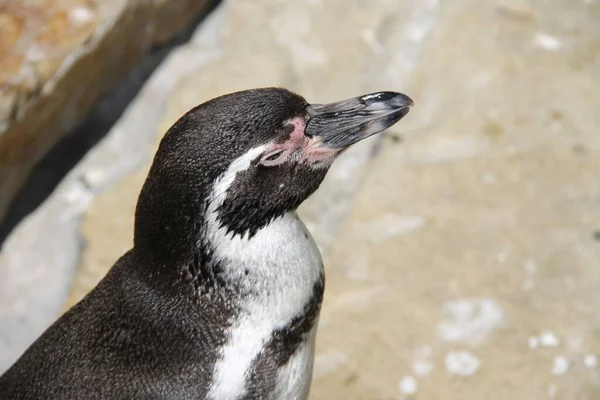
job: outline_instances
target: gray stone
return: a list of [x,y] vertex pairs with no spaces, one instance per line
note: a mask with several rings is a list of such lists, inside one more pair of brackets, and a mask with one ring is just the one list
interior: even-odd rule
[[[85,243],[80,234],[81,217],[95,195],[108,187],[128,172],[148,161],[154,151],[155,129],[166,105],[166,98],[181,76],[214,58],[218,52],[218,21],[214,19],[203,24],[188,46],[173,52],[157,70],[124,113],[119,122],[109,133],[64,179],[49,198],[17,227],[5,241],[0,252],[0,372],[8,367],[37,336],[60,314],[69,295],[71,283]],[[117,204],[114,216],[119,213]],[[128,246],[125,241],[121,246]]]
[[2,221],[9,205],[29,175],[32,169],[57,141],[74,128],[103,95],[113,88],[155,43],[161,43],[170,38],[209,4],[209,0],[181,0],[167,1],[129,0],[101,1],[73,0],[8,0],[0,4],[0,194],[0,221]]
[[[372,163],[329,257],[326,298],[320,322],[317,356],[328,359],[332,353],[345,362],[316,377],[311,398],[377,399],[408,398],[439,399],[594,399],[600,397],[600,382],[597,367],[584,367],[584,362],[600,352],[598,307],[600,303],[600,243],[592,236],[600,225],[600,116],[597,111],[600,100],[599,60],[597,54],[600,32],[598,3],[565,1],[489,2],[448,0],[441,2],[437,22],[426,42],[407,91],[415,101],[415,107],[398,126],[405,140],[400,144],[386,139]],[[415,374],[418,391],[411,397],[403,394],[403,377]]]

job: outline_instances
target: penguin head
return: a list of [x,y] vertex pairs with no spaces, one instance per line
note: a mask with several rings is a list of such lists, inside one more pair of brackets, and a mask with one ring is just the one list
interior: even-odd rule
[[302,97],[285,89],[275,88],[265,88],[232,93],[213,99],[192,109],[173,125],[162,140],[138,202],[135,235],[136,243],[147,239],[155,242],[169,233],[177,233],[191,240],[209,213],[214,216],[219,225],[232,234],[251,237],[274,219],[296,208],[319,187],[333,161],[350,146],[389,127],[406,115],[413,103],[409,96],[393,92],[380,92],[328,104],[310,104]]

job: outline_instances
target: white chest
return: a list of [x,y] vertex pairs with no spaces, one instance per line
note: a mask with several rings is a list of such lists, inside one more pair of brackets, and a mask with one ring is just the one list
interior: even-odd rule
[[[315,284],[322,278],[323,270],[320,254],[311,236],[295,214],[290,213],[272,223],[258,232],[252,239],[228,238],[217,233],[211,239],[215,254],[224,266],[223,277],[241,286],[243,295],[241,309],[228,333],[228,340],[214,371],[213,385],[210,394],[214,399],[237,399],[246,389],[248,372],[257,356],[276,330],[286,327],[294,317],[301,315],[314,294]],[[308,342],[302,344],[281,371],[277,391],[283,395],[274,398],[296,398],[287,395],[291,393],[307,393],[312,369],[314,331]]]
[[[227,341],[214,368],[211,387],[208,397],[220,400],[239,399],[247,390],[249,374],[257,357],[276,331],[286,328],[294,318],[302,315],[313,296],[315,285],[322,279],[323,268],[320,254],[312,238],[304,225],[293,212],[276,219],[258,231],[251,239],[227,232],[227,228],[221,226],[217,211],[227,197],[229,188],[238,173],[248,168],[251,162],[263,152],[266,146],[260,146],[249,151],[234,161],[215,183],[210,196],[205,219],[205,237],[221,267],[220,277],[234,284],[239,290],[238,311],[227,334]],[[278,372],[275,398],[305,399],[309,385],[312,363],[314,328],[308,340],[301,344]]]

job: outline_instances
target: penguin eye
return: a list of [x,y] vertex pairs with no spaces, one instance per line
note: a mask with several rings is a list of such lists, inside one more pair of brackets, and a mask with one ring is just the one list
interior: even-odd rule
[[278,149],[267,153],[261,158],[260,163],[261,164],[265,166],[272,166],[277,165],[284,161],[287,155],[286,151],[283,149]]

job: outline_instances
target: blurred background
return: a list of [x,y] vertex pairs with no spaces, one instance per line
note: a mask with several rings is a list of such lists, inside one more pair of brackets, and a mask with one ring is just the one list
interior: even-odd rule
[[312,399],[600,399],[600,34],[600,1],[596,0],[226,0],[222,1],[192,0],[0,0],[0,373],[4,371],[57,316],[84,296],[131,245],[134,205],[159,139],[176,119],[198,103],[228,92],[262,86],[282,86],[302,94],[311,103],[329,102],[381,90],[402,91],[416,102],[410,114],[383,135],[361,143],[339,160],[316,195],[299,210],[325,256],[328,283],[319,329]]

